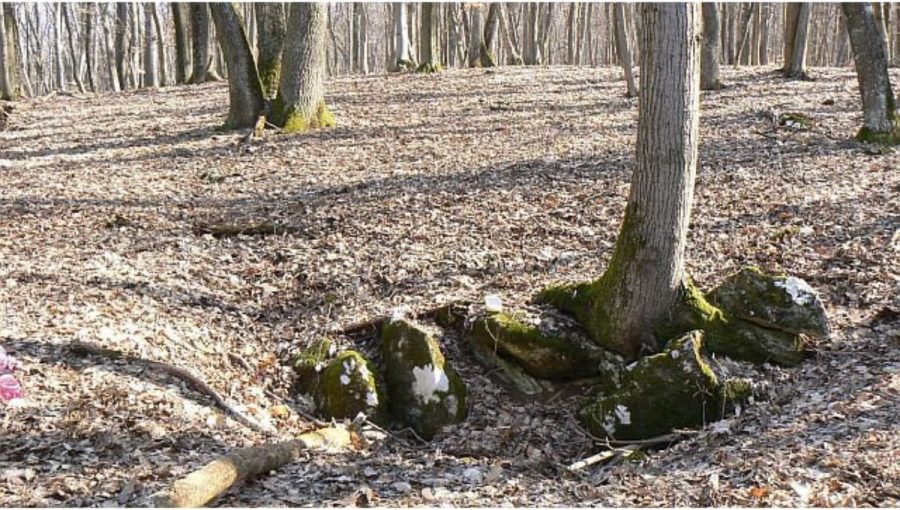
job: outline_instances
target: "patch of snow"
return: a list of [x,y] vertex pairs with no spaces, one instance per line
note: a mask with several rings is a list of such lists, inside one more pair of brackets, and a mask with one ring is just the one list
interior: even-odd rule
[[390,322],[395,322],[401,320],[405,318],[407,312],[406,307],[402,306],[393,309],[391,315]]
[[776,281],[775,286],[785,289],[795,303],[801,306],[806,305],[815,300],[816,296],[815,290],[803,279],[791,276],[782,281]]
[[438,392],[447,392],[449,389],[449,380],[445,372],[440,367],[434,367],[431,363],[421,367],[413,367],[413,373],[415,380],[413,384],[413,392],[426,404],[433,401],[438,402],[441,398],[434,393]]
[[627,407],[623,405],[617,405],[615,411],[616,417],[621,424],[626,425],[631,424],[630,413]]

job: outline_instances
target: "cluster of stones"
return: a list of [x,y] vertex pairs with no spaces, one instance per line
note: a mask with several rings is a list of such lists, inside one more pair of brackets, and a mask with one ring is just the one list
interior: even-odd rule
[[[752,381],[715,374],[708,357],[714,355],[755,363],[769,362],[786,366],[795,365],[804,359],[806,338],[821,338],[830,334],[826,314],[819,296],[804,280],[786,275],[767,275],[754,268],[746,268],[729,277],[705,296],[690,284],[685,289],[684,304],[667,327],[658,334],[667,340],[660,352],[631,362],[594,342],[584,327],[571,317],[575,293],[584,291],[590,284],[549,289],[539,294],[537,299],[558,306],[565,314],[542,308],[540,313],[508,313],[494,306],[474,313],[471,306],[451,305],[438,312],[436,322],[443,327],[459,331],[477,360],[490,368],[514,390],[531,395],[553,390],[553,382],[588,378],[595,383],[593,393],[584,399],[578,416],[592,434],[622,440],[644,439],[717,420],[752,395]],[[350,418],[360,411],[383,420],[393,417],[428,439],[443,427],[465,419],[466,387],[442,354],[433,334],[424,328],[400,317],[386,322],[381,329],[383,366],[382,377],[359,352],[330,353],[328,344],[315,344],[295,359],[295,367],[324,415]]]
[[393,419],[411,428],[422,437],[430,439],[444,427],[462,421],[467,413],[466,386],[442,353],[434,335],[424,327],[401,317],[395,317],[386,322],[381,329],[382,355],[383,365],[381,370],[359,352],[351,350],[336,353],[330,340],[322,340],[309,347],[294,358],[293,364],[298,376],[298,385],[301,392],[312,396],[320,413],[333,418],[354,418],[361,412],[377,423],[386,423]]

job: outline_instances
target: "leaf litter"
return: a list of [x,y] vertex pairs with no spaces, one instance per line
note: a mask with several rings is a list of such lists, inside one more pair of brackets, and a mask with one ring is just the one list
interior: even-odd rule
[[[0,135],[0,272],[1,344],[17,361],[25,398],[13,406],[0,404],[0,503],[4,506],[146,505],[150,495],[229,448],[258,444],[268,438],[233,421],[179,379],[120,361],[72,356],[64,347],[75,339],[188,369],[256,421],[273,426],[281,440],[312,428],[307,402],[291,397],[290,353],[337,328],[406,308],[413,313],[453,301],[483,302],[486,294],[514,310],[545,284],[596,278],[608,261],[627,194],[637,117],[637,101],[623,97],[619,70],[551,66],[331,79],[327,98],[341,124],[333,130],[292,137],[269,133],[247,145],[244,133],[219,133],[228,94],[222,83],[110,94],[36,98],[18,104]],[[702,95],[700,162],[688,252],[688,271],[704,289],[748,263],[802,277],[821,293],[832,321],[833,335],[812,346],[814,356],[797,369],[727,366],[751,373],[766,393],[740,413],[633,461],[593,465],[573,473],[565,467],[606,447],[581,431],[573,415],[582,388],[537,399],[511,394],[448,333],[441,341],[472,392],[469,419],[424,445],[404,430],[369,430],[355,452],[311,457],[227,493],[217,504],[229,506],[340,505],[667,505],[900,505],[900,435],[896,424],[900,388],[900,157],[851,140],[861,121],[855,74],[849,69],[817,69],[814,82],[786,82],[768,69],[724,70],[729,89]],[[795,130],[772,121],[791,111],[812,119],[809,129]],[[228,235],[215,235],[215,226],[239,226]]]

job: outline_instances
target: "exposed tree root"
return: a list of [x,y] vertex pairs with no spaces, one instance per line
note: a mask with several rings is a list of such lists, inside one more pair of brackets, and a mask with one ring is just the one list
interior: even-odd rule
[[131,363],[157,369],[184,381],[197,391],[211,398],[217,407],[233,417],[240,423],[256,431],[267,433],[271,431],[247,417],[227,402],[206,383],[186,370],[167,363],[149,360],[126,354],[118,350],[104,348],[88,343],[76,341],[69,344],[68,349],[76,355],[91,355],[100,356],[116,360],[121,360]]
[[238,482],[267,473],[297,460],[304,451],[330,451],[346,449],[351,445],[351,435],[347,429],[330,427],[303,434],[296,439],[277,443],[269,443],[254,447],[238,449],[214,460],[201,468],[176,481],[168,492],[155,496],[154,503],[159,507],[199,507],[210,503]]

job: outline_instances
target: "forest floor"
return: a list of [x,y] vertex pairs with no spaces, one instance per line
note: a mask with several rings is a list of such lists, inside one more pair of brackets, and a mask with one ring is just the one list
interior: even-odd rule
[[[633,165],[638,100],[624,98],[619,69],[548,67],[339,78],[328,81],[328,100],[340,124],[336,129],[295,137],[270,132],[246,145],[246,133],[218,132],[227,109],[227,87],[221,83],[112,94],[39,98],[17,104],[0,139],[0,344],[21,361],[25,400],[0,407],[0,506],[138,506],[179,477],[231,448],[263,443],[267,438],[224,416],[208,399],[166,373],[100,357],[76,357],[65,346],[77,339],[187,368],[253,418],[277,428],[276,438],[288,438],[313,427],[290,392],[289,354],[332,329],[380,316],[402,305],[416,312],[458,299],[478,301],[493,292],[514,308],[549,283],[580,281],[600,276],[615,240]],[[756,373],[769,392],[737,416],[708,426],[665,450],[649,451],[644,459],[570,472],[565,466],[603,449],[575,421],[578,395],[529,400],[508,393],[448,333],[441,341],[470,389],[470,418],[424,445],[400,430],[343,454],[311,456],[225,494],[219,505],[664,505],[900,505],[900,152],[876,150],[851,140],[861,121],[855,73],[850,69],[813,69],[816,82],[786,81],[766,70],[725,70],[727,89],[702,95],[700,163],[687,263],[692,277],[705,290],[747,263],[804,277],[819,291],[832,321],[832,337],[813,345],[813,357],[797,368],[758,367]],[[211,224],[253,225],[263,222],[284,226],[284,234],[216,237],[206,232]],[[773,125],[772,113],[801,112],[814,121],[806,132]],[[291,414],[272,413],[286,403]]]

